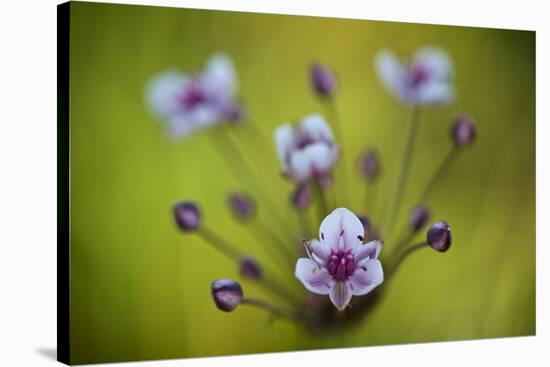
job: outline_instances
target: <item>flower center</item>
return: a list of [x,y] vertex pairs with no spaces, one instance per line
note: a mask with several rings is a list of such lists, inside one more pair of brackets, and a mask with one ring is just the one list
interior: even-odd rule
[[427,69],[421,64],[414,64],[409,71],[409,74],[410,82],[413,87],[417,87],[427,81],[429,77],[429,73]]
[[351,251],[345,251],[347,252],[339,251],[337,252],[331,251],[328,261],[327,269],[332,276],[336,281],[344,281],[348,279],[348,277],[352,275],[355,269],[354,257],[351,253]]
[[206,96],[199,84],[193,81],[192,83],[185,91],[180,101],[184,109],[190,110],[205,102],[206,100]]

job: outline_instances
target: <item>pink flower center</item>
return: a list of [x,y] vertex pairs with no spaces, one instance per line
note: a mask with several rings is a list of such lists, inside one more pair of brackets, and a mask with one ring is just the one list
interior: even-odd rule
[[185,110],[189,110],[193,109],[199,105],[204,103],[207,99],[205,94],[198,82],[192,82],[190,86],[185,89],[184,93],[181,98],[180,101],[182,105]]
[[409,71],[409,77],[410,82],[413,87],[417,87],[422,84],[426,82],[429,78],[429,72],[426,67],[422,64],[413,64]]
[[332,250],[328,260],[327,268],[329,272],[336,281],[344,281],[348,279],[348,277],[352,275],[355,269],[354,257],[351,253],[351,251],[340,251],[336,252]]

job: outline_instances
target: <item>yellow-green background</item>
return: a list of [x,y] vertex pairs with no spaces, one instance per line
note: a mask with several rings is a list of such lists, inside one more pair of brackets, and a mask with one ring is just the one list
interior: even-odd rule
[[[535,334],[535,33],[531,32],[381,22],[84,3],[72,3],[71,16],[71,348],[73,363],[202,356],[265,352],[326,347],[357,346],[528,335]],[[388,206],[404,142],[408,111],[382,88],[373,67],[373,57],[380,48],[390,48],[405,56],[424,44],[443,47],[455,62],[457,99],[449,106],[422,111],[418,142],[405,201],[398,223],[404,223],[409,207],[449,147],[449,123],[455,114],[465,110],[477,119],[478,141],[462,155],[430,200],[436,219],[446,219],[452,226],[454,243],[449,253],[419,252],[401,267],[384,302],[357,329],[323,338],[312,337],[298,327],[282,321],[271,325],[264,312],[243,307],[230,314],[219,312],[210,301],[209,284],[215,278],[238,277],[235,267],[198,237],[179,234],[171,220],[170,208],[175,200],[187,198],[200,202],[206,224],[245,250],[270,263],[261,243],[254,242],[245,228],[234,221],[226,208],[225,193],[241,186],[211,143],[208,131],[176,143],[167,139],[161,123],[152,118],[144,103],[144,86],[158,72],[171,67],[196,71],[212,52],[223,51],[233,59],[240,79],[240,93],[258,129],[269,138],[277,125],[315,111],[327,112],[307,87],[307,71],[311,60],[322,60],[334,68],[342,85],[337,97],[343,133],[342,146],[348,169],[350,208],[359,212],[365,204],[365,185],[354,171],[353,159],[366,144],[379,147],[384,165],[379,202]],[[295,218],[286,204],[291,185],[281,179],[271,140],[264,148],[273,153],[267,161],[256,152],[260,145],[245,127],[230,133],[257,172],[264,191],[273,198],[296,231]],[[289,272],[288,286],[304,297],[306,293]],[[243,282],[246,294],[268,297],[252,284]],[[271,214],[260,208],[261,219],[269,223]],[[386,254],[393,244],[386,242]]]

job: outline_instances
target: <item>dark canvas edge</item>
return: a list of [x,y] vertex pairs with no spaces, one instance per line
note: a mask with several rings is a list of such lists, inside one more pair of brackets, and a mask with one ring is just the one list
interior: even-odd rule
[[66,364],[70,364],[70,88],[70,3],[66,2],[57,6],[57,360]]

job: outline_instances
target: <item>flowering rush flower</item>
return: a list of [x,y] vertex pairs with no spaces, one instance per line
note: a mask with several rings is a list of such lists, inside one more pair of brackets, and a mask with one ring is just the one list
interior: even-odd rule
[[294,126],[289,123],[283,124],[277,128],[274,135],[279,159],[281,163],[284,174],[298,183],[303,183],[314,177],[320,179],[327,178],[330,174],[331,169],[338,159],[339,153],[339,147],[335,145],[333,135],[331,130],[324,118],[319,114],[310,114],[303,119],[298,125]]
[[222,121],[231,121],[238,120],[241,116],[241,107],[236,103],[234,95],[237,85],[236,73],[230,59],[222,54],[214,54],[206,63],[203,69],[198,73],[193,75],[174,70],[166,71],[159,74],[149,83],[146,93],[147,102],[154,116],[166,123],[170,135],[174,137],[186,136],[200,129],[214,125]]
[[383,282],[384,276],[382,265],[378,258],[382,245],[380,241],[372,241],[363,245],[364,234],[364,227],[360,220],[350,211],[344,208],[338,208],[326,217],[320,225],[320,240],[312,240],[306,246],[310,258],[301,258],[297,261],[295,275],[310,292],[323,295],[329,295],[331,301],[338,310],[344,310],[353,296],[359,296],[366,295]]
[[394,95],[404,103],[415,105],[425,105],[442,104],[451,101],[454,97],[454,93],[451,81],[453,70],[451,61],[445,52],[437,48],[425,47],[418,50],[409,64],[402,64],[398,59],[391,51],[385,50],[380,51],[376,58],[375,62],[378,73],[384,86]]

